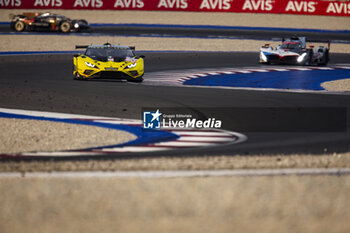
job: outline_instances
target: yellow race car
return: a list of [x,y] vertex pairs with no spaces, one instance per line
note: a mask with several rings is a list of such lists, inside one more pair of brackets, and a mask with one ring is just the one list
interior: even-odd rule
[[136,56],[134,52],[135,47],[122,46],[118,45],[112,45],[108,43],[102,45],[94,45],[86,46],[77,45],[75,49],[87,48],[84,54],[74,55],[73,62],[73,79],[78,80],[83,80],[95,78],[108,78],[125,79],[132,82],[142,82],[144,73],[144,56]]

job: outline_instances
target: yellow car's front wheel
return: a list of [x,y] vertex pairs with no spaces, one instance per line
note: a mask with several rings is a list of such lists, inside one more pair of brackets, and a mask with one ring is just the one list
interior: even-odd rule
[[89,80],[87,78],[83,77],[80,75],[78,75],[77,71],[73,76],[73,80]]

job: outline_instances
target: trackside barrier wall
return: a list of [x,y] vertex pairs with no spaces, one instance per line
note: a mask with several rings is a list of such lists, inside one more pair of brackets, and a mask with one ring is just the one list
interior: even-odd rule
[[233,12],[256,13],[294,14],[317,15],[342,16],[350,16],[350,1],[337,1],[307,0],[303,1],[299,0],[0,0],[0,8],[13,9],[63,9],[108,10],[134,10],[157,11],[182,11],[205,12]]

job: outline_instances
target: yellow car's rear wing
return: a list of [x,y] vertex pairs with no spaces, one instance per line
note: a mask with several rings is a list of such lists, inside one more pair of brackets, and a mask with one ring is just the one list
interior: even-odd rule
[[[76,44],[75,49],[85,49],[89,47],[89,45],[77,45]],[[135,50],[135,46],[128,46],[131,50]],[[107,43],[105,44],[103,45],[111,45]]]
[[75,49],[84,49],[89,47],[89,45],[77,45],[76,44]]

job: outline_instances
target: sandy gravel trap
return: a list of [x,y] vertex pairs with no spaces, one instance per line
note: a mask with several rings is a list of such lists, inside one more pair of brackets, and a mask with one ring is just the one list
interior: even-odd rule
[[136,136],[130,133],[124,131],[107,129],[99,127],[89,126],[48,121],[28,120],[0,118],[0,142],[0,154],[14,154],[23,152],[46,151],[54,151],[73,150],[111,145],[121,144],[136,139]]

